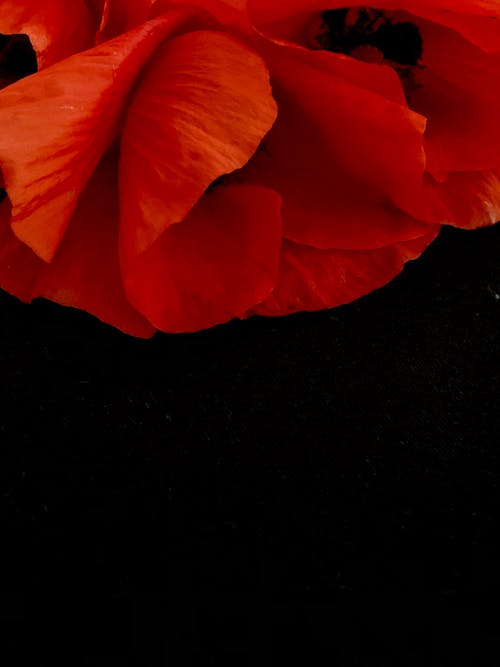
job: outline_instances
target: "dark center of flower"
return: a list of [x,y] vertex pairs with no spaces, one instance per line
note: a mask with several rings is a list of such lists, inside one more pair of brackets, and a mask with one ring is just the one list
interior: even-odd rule
[[7,195],[7,194],[5,190],[6,189],[0,188],[0,204],[3,202]]
[[36,53],[27,34],[14,34],[8,35],[0,33],[0,88],[5,87],[25,77],[37,72],[38,68]]
[[419,28],[411,22],[391,20],[384,11],[363,6],[354,8],[346,8],[324,11],[321,15],[321,25],[315,39],[318,46],[322,49],[338,53],[342,53],[367,62],[388,64],[393,67],[400,77],[407,96],[415,87],[415,71],[423,55],[423,41]]

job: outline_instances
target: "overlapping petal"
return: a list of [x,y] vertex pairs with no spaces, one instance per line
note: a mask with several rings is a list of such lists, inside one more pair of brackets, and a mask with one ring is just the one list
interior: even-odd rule
[[[320,53],[311,53],[291,47],[269,45],[265,51],[273,82],[273,89],[280,109],[277,122],[265,140],[263,148],[241,174],[242,179],[276,189],[283,197],[284,236],[291,240],[320,248],[370,249],[417,237],[425,232],[425,225],[415,219],[421,211],[425,162],[423,147],[424,119],[404,106],[347,81],[336,68],[336,61]],[[384,71],[379,78],[384,81]]]
[[353,251],[332,249],[321,250],[307,246],[285,241],[282,249],[279,280],[270,297],[251,311],[257,314],[271,316],[289,314],[304,310],[313,311],[342,305],[354,300],[386,284],[401,272],[406,262],[419,256],[436,237],[440,227],[429,226],[426,234],[418,238],[374,250]]
[[118,248],[119,216],[117,182],[118,152],[112,151],[106,154],[99,164],[79,199],[71,224],[51,264],[45,262],[35,255],[33,251],[15,237],[10,228],[9,202],[6,198],[0,206],[0,286],[27,303],[37,296],[43,296],[63,305],[76,307],[87,311],[127,333],[141,337],[150,337],[155,330],[130,304],[125,295],[119,267]]
[[275,119],[276,106],[271,94],[267,71],[261,59],[232,37],[213,31],[198,31],[177,37],[158,49],[142,78],[126,115],[121,137],[120,182],[121,218],[120,249],[123,278],[130,301],[157,327],[169,331],[193,330],[210,326],[238,316],[269,293],[277,273],[281,233],[278,195],[259,189],[233,186],[203,194],[214,180],[241,167],[249,160]]
[[272,96],[266,68],[262,60],[234,38],[219,32],[199,31],[186,34],[169,41],[157,51],[142,79],[126,114],[121,141],[120,189],[122,210],[121,245],[124,263],[149,247],[168,226],[181,222],[210,184],[221,176],[243,166],[251,157],[275,120],[277,108]]
[[216,325],[242,315],[250,308],[267,297],[277,280],[281,238],[280,198],[272,191],[250,186],[229,185],[215,188],[201,199],[182,223],[169,227],[147,251],[138,256],[134,264],[129,266],[124,276],[125,286],[129,300],[153,325],[162,330],[172,332],[194,331]]
[[500,165],[500,127],[498,121],[500,114],[500,87],[494,83],[499,81],[500,55],[486,53],[452,30],[427,21],[415,20],[423,39],[425,47],[420,70],[418,74],[419,87],[412,93],[412,106],[428,119],[426,138],[427,170],[443,181],[450,172],[487,170]]

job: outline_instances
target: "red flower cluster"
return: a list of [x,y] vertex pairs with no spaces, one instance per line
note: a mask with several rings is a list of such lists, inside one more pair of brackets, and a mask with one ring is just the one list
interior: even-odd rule
[[443,223],[470,228],[495,223],[500,217],[500,0],[377,0],[376,7],[334,0],[75,0],[0,0],[0,287],[28,302],[38,295],[85,310],[131,334],[147,337],[157,329],[170,332],[193,331],[252,314],[276,315],[331,307],[350,301],[386,283],[433,241]]

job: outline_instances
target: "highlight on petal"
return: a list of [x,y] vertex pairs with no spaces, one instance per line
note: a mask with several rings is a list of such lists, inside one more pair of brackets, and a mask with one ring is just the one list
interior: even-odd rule
[[500,166],[498,169],[484,172],[477,172],[451,173],[444,182],[436,183],[430,176],[427,181],[426,190],[429,201],[429,205],[434,207],[436,216],[445,224],[467,229],[474,229],[495,224],[500,221]]
[[357,251],[335,250],[320,250],[288,241],[283,244],[280,263],[280,273],[277,286],[266,301],[252,309],[249,314],[272,316],[285,315],[304,310],[312,311],[330,308],[348,303],[386,284],[401,272],[406,262],[419,256],[437,236],[440,227],[428,227],[428,233],[415,239],[374,250]]
[[109,0],[84,0],[91,16],[96,34],[103,29],[107,21],[109,13]]
[[197,12],[186,8],[179,8],[115,39],[64,61],[4,89],[0,109],[0,126],[10,129],[0,135],[0,167],[12,207],[12,228],[17,237],[32,248],[42,258],[48,262],[53,257],[71,219],[79,196],[99,161],[119,132],[124,109],[132,89],[143,67],[160,44],[180,30],[200,27]]
[[0,0],[0,34],[7,35],[22,34],[28,37],[37,55],[38,69],[43,69],[69,56],[92,46],[94,42],[94,26],[87,6],[84,0]]
[[126,293],[131,303],[157,328],[167,332],[190,332],[213,326],[243,315],[247,310],[267,297],[276,283],[281,238],[280,199],[273,191],[249,186],[221,185],[214,188],[201,199],[182,223],[170,226],[149,249],[122,268]]
[[[96,41],[100,42],[115,37],[147,21],[149,17],[154,0],[86,0],[96,7],[100,3],[102,16],[99,34]],[[172,6],[176,4],[170,1],[168,9],[172,9]],[[197,3],[192,3],[192,6]]]
[[157,52],[145,71],[126,114],[121,141],[120,184],[122,218],[121,233],[121,248],[125,263],[129,257],[147,249],[167,227],[182,220],[212,182],[221,176],[242,167],[251,157],[276,118],[276,106],[271,93],[267,70],[261,58],[231,36],[219,32],[199,31],[182,35],[164,44]]
[[118,236],[119,220],[117,182],[117,152],[110,152],[101,161],[80,198],[67,233],[52,262],[48,264],[43,261],[14,236],[10,228],[9,202],[5,199],[0,206],[0,287],[26,302],[41,296],[63,305],[82,309],[129,334],[141,337],[150,337],[155,329],[130,305],[125,296],[121,279],[118,257]]

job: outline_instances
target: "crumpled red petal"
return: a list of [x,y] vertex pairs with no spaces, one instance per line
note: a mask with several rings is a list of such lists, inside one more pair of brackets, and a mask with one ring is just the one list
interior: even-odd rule
[[12,234],[9,223],[9,203],[6,199],[0,206],[0,286],[27,303],[37,296],[43,296],[63,305],[82,309],[129,334],[140,337],[150,337],[156,330],[127,302],[121,279],[118,256],[118,231],[119,223],[117,181],[117,152],[110,152],[99,164],[80,198],[69,229],[52,262],[48,264],[41,260]]
[[406,262],[419,256],[437,236],[440,227],[428,227],[428,233],[419,238],[375,250],[357,251],[335,250],[320,250],[288,241],[284,242],[281,255],[279,280],[276,287],[268,299],[248,313],[270,316],[280,316],[304,310],[312,311],[335,307],[352,301],[386,284],[401,272]]
[[213,326],[243,315],[247,310],[267,297],[276,283],[281,239],[280,199],[275,193],[263,188],[235,185],[220,185],[204,196],[181,224],[171,225],[148,250],[137,257],[134,264],[128,263],[124,278],[126,292],[131,303],[157,328],[169,332],[189,332]]
[[248,161],[275,120],[276,108],[271,92],[267,70],[262,60],[233,38],[223,33],[200,31],[182,35],[168,42],[158,50],[146,70],[126,114],[121,140],[120,184],[122,219],[120,240],[123,264],[149,247],[168,226],[182,221],[209,185],[219,177],[241,167]]
[[0,7],[0,33],[7,34],[26,34],[30,39],[31,43],[37,54],[38,68],[43,69],[69,56],[92,46],[94,42],[95,28],[85,0],[2,0]]
[[264,47],[272,77],[274,94],[278,102],[279,114],[276,123],[264,141],[262,148],[240,175],[241,179],[276,189],[283,197],[284,236],[290,240],[320,248],[367,249],[381,247],[420,236],[426,231],[425,225],[412,218],[424,213],[422,207],[424,166],[423,137],[425,120],[405,107],[346,81],[336,70],[337,60],[330,55],[282,46]]

